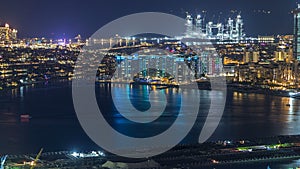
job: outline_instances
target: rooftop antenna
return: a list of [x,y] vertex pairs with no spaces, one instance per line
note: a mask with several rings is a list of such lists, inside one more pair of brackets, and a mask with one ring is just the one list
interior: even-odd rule
[[202,23],[202,27],[203,29],[205,24],[207,11],[206,10],[202,10],[203,15],[202,19],[203,25]]
[[202,11],[203,15],[203,20],[205,20],[207,12],[207,11],[204,10]]
[[198,9],[195,9],[195,13],[198,14],[199,14]]
[[211,20],[213,22],[215,18],[215,16],[214,14]]
[[220,23],[220,19],[221,19],[222,12],[221,11],[218,17],[217,23]]
[[180,10],[180,15],[186,14],[186,12],[182,7]]
[[185,16],[186,18],[189,14],[190,13],[186,11],[185,14],[186,14]]
[[226,22],[228,22],[226,21],[230,18],[232,18],[232,14],[231,13],[227,13],[226,17],[223,18],[225,23]]

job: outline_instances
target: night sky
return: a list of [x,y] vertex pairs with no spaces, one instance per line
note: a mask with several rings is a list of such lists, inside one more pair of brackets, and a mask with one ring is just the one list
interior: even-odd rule
[[[251,36],[264,35],[291,34],[293,27],[293,17],[290,11],[297,7],[296,2],[300,2],[300,0],[22,0],[3,0],[0,4],[0,22],[2,25],[7,22],[19,31],[19,37],[23,38],[25,37],[72,38],[79,34],[86,38],[90,36],[103,25],[125,15],[140,12],[163,12],[173,14],[181,17],[185,17],[185,12],[189,12],[193,14],[206,10],[206,20],[223,21],[230,16],[236,16],[229,10],[236,10],[241,13],[245,23],[246,34]],[[272,12],[268,14],[268,11]]]

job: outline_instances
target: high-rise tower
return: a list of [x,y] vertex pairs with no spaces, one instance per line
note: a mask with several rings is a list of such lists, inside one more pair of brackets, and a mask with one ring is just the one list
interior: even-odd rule
[[200,34],[204,33],[202,31],[203,25],[201,24],[203,24],[202,20],[201,15],[197,15],[196,20],[195,18],[196,22],[196,32]]
[[294,17],[294,43],[293,50],[294,58],[298,60],[299,62],[300,60],[300,4],[298,4],[298,8],[293,11]]
[[191,15],[189,14],[187,14],[186,19],[186,30],[187,28],[186,33],[188,37],[192,36],[193,32],[193,19]]
[[19,32],[15,29],[11,29],[9,25],[10,24],[5,24],[5,26],[0,26],[0,41],[4,41],[15,40],[17,39],[17,32]]
[[236,19],[236,26],[237,40],[239,40],[243,39],[244,34],[243,31],[243,21],[241,17],[241,15],[238,15]]
[[228,32],[227,33],[229,37],[229,39],[233,39],[233,32],[234,30],[233,21],[234,23],[233,19],[229,18],[228,20],[227,29]]

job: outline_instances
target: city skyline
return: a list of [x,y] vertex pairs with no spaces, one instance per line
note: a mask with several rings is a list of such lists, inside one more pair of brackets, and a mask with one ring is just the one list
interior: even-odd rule
[[[223,22],[227,18],[240,13],[245,20],[247,29],[246,31],[248,36],[266,35],[289,34],[293,34],[293,19],[291,11],[296,7],[297,1],[287,1],[289,2],[279,1],[265,2],[261,2],[257,0],[249,2],[240,2],[236,0],[230,0],[222,1],[214,0],[209,2],[191,1],[179,2],[175,3],[169,0],[161,2],[156,0],[150,3],[134,1],[123,1],[115,0],[103,2],[93,0],[89,0],[84,3],[78,1],[66,2],[60,2],[50,1],[42,3],[34,0],[23,2],[17,2],[11,1],[3,3],[0,8],[0,21],[1,25],[8,23],[14,28],[18,30],[21,38],[39,37],[54,38],[72,38],[79,34],[86,38],[90,37],[94,32],[107,23],[122,16],[139,12],[151,11],[169,13],[185,18],[187,11],[194,15],[200,14],[204,14],[208,20]],[[21,5],[15,6],[16,2]]]
[[249,169],[300,168],[300,5],[300,0],[285,1],[281,0],[266,1],[258,0],[245,1],[237,0],[188,0],[184,1],[164,0],[141,1],[133,0],[40,1],[36,0],[21,1],[11,0],[1,2],[0,11],[0,124],[1,133],[0,148],[0,169],[10,169],[97,168],[101,169],[114,168],[166,169],[170,168],[193,169],[207,168],[228,169],[238,168]]

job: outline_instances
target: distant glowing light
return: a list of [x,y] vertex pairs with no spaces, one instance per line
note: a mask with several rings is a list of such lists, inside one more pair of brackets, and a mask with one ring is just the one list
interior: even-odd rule
[[99,151],[98,150],[98,154],[101,156],[105,156],[105,154],[103,152]]
[[289,92],[289,96],[293,96],[299,93],[295,92]]
[[74,151],[71,155],[75,157],[78,157],[79,155],[79,153],[75,152]]
[[65,46],[66,44],[66,40],[64,39],[59,39],[58,41],[58,45]]

